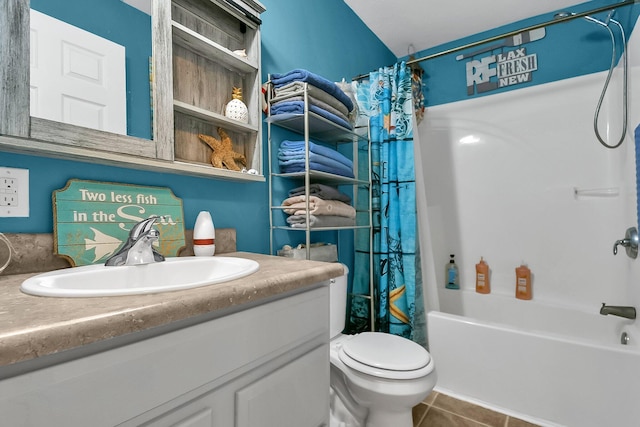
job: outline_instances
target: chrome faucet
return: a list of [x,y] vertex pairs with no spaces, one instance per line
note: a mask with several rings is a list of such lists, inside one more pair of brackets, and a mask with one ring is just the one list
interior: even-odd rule
[[133,226],[129,233],[128,239],[118,251],[105,262],[105,266],[139,265],[165,261],[165,257],[153,248],[153,243],[159,239],[159,231],[153,226],[160,216],[153,216],[139,222]]
[[636,319],[636,310],[634,307],[624,306],[608,306],[603,302],[600,311],[600,315],[609,315],[609,314],[630,319]]

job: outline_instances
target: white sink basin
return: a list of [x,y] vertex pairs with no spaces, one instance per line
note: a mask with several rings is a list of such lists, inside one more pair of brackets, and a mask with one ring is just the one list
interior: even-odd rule
[[215,257],[182,257],[168,258],[163,262],[132,266],[113,266],[95,265],[76,267],[39,274],[24,281],[20,287],[24,293],[41,296],[60,297],[91,297],[157,293],[199,287],[233,280],[252,274],[258,270],[259,264],[255,261],[241,258],[217,256]]

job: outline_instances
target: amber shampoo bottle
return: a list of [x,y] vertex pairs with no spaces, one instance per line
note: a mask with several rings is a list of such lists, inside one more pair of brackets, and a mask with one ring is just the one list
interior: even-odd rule
[[480,261],[476,266],[476,292],[484,294],[490,293],[489,267],[482,257]]
[[516,292],[515,296],[520,299],[527,300],[532,299],[531,276],[531,271],[524,263],[515,269],[516,275]]

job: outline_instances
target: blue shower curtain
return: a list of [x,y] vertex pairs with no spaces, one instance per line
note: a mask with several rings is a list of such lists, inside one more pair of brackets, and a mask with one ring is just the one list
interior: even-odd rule
[[[413,108],[411,70],[403,63],[370,73],[369,80],[357,84],[356,91],[360,116],[368,118],[370,125],[372,168],[373,246],[373,269],[375,312],[375,330],[392,333],[424,343],[424,320],[415,315],[417,311],[423,318],[421,284],[417,243],[416,197],[413,140]],[[356,250],[355,269],[350,302],[350,332],[367,331],[369,311],[367,299],[359,296],[369,294],[368,234],[360,232],[356,237]]]

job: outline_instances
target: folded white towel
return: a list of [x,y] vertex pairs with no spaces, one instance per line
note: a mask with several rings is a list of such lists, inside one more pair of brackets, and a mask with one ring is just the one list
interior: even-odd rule
[[[309,212],[317,216],[320,215],[325,215],[340,216],[350,218],[355,218],[356,212],[353,207],[343,202],[335,200],[324,200],[315,196],[309,196]],[[306,213],[306,195],[299,195],[297,196],[289,197],[282,202],[282,206],[285,207],[284,212],[290,215],[302,215]]]

